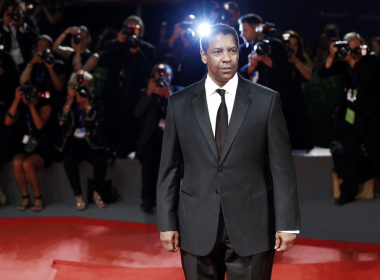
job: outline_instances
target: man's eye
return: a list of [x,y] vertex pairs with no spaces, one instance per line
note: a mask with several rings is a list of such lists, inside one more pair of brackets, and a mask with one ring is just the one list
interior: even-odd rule
[[222,52],[220,51],[216,51],[213,53],[219,54]]

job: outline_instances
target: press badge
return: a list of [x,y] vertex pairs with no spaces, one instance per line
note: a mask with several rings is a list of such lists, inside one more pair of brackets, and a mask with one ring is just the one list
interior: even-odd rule
[[257,82],[259,78],[259,72],[258,71],[254,71],[251,76],[251,81],[255,83],[257,83]]
[[75,137],[79,139],[81,139],[85,138],[86,131],[85,128],[76,128],[74,134]]
[[27,144],[29,142],[30,136],[28,135],[24,135],[22,142],[23,144]]
[[354,111],[349,108],[347,108],[345,119],[346,121],[352,125],[354,124],[355,120],[355,111]]
[[163,130],[165,129],[165,119],[160,119],[158,126]]

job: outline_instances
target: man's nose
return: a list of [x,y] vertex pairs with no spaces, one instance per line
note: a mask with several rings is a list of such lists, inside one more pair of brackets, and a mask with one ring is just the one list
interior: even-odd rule
[[222,59],[223,62],[230,62],[232,60],[231,57],[231,56],[228,50],[227,50],[223,52]]

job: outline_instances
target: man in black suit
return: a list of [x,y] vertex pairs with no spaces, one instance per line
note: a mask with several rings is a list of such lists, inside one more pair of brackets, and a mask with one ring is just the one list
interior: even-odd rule
[[[228,279],[270,279],[275,251],[286,251],[293,242],[300,227],[300,223],[295,173],[292,160],[290,143],[278,93],[269,89],[247,81],[237,73],[238,57],[238,36],[235,30],[227,25],[218,24],[210,27],[210,36],[201,38],[201,58],[208,68],[208,75],[199,82],[169,97],[163,143],[157,193],[158,229],[164,248],[169,251],[176,252],[180,246],[182,263],[186,279],[223,279],[226,271]],[[184,168],[182,190],[180,186],[180,178],[182,161]]]
[[[0,21],[0,32],[3,38],[4,50],[10,53],[18,66],[20,72],[23,71],[28,61],[30,61],[34,53],[34,44],[39,35],[38,30],[34,29],[30,24],[33,20],[27,18],[22,14],[21,7],[21,1],[17,0],[7,0],[3,2],[1,13],[3,17]],[[15,15],[11,16],[12,11]]]
[[[288,58],[288,53],[283,43],[279,40],[275,38],[268,38],[266,34],[258,30],[257,29],[258,25],[263,24],[261,17],[255,14],[248,14],[243,16],[239,19],[241,35],[246,43],[239,46],[239,52],[240,55],[239,60],[238,72],[242,75],[242,77],[279,92],[281,100],[283,112],[288,123],[290,118],[288,117],[294,109],[294,105],[292,106],[291,90],[292,80],[292,68]],[[266,39],[269,43],[270,49],[269,53],[262,55],[252,52],[255,44]]]

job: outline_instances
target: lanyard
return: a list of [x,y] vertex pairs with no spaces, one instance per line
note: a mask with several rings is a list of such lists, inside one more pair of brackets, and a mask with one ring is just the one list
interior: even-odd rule
[[32,124],[32,118],[29,107],[27,105],[26,107],[26,119],[29,132],[30,137],[31,136],[33,131]]
[[[356,83],[357,78],[357,74],[355,74],[353,80],[351,84],[351,88],[353,89]],[[352,78],[352,69],[350,66],[350,78]]]
[[41,72],[41,68],[40,65],[37,65],[37,75],[36,79],[39,85],[40,84],[41,84],[45,75],[46,71],[46,69],[42,69],[44,70]]
[[82,123],[84,116],[85,111],[84,110],[80,110],[80,107],[78,103],[77,107],[78,113],[79,122],[82,126]]

